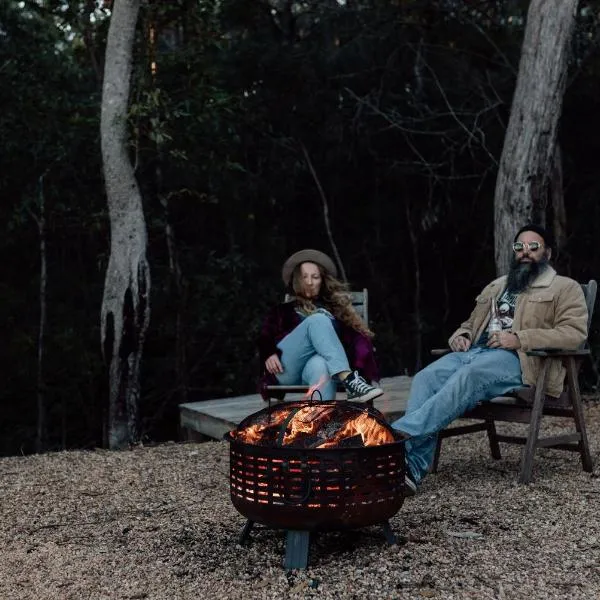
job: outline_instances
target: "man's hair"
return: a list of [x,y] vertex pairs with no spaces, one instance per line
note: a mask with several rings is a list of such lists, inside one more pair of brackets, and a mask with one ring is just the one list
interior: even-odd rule
[[516,242],[521,234],[522,233],[527,231],[531,231],[537,234],[543,238],[545,247],[550,249],[554,249],[554,240],[551,232],[547,230],[543,227],[539,225],[531,223],[524,226],[519,229],[514,238],[513,242]]

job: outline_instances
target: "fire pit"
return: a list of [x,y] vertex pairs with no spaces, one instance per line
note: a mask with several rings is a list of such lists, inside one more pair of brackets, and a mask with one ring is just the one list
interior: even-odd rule
[[378,410],[349,402],[321,402],[304,401],[283,404],[257,412],[243,420],[237,428],[225,436],[230,443],[230,485],[232,504],[248,520],[239,539],[243,544],[249,536],[254,523],[287,530],[285,567],[290,570],[307,566],[309,536],[312,531],[348,529],[381,524],[387,541],[392,544],[397,542],[388,521],[402,506],[404,498],[404,444]]

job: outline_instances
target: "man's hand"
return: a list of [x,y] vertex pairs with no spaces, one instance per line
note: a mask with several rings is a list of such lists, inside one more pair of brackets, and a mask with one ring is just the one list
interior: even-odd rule
[[451,349],[456,352],[465,352],[469,349],[471,345],[471,341],[466,336],[460,335],[453,339],[450,345]]
[[491,348],[500,348],[510,350],[515,350],[521,347],[520,341],[517,335],[508,331],[500,331],[502,332],[493,333],[488,340],[487,346]]
[[274,353],[274,354],[267,358],[265,362],[265,366],[267,371],[271,374],[283,373],[283,367],[280,361],[278,354]]

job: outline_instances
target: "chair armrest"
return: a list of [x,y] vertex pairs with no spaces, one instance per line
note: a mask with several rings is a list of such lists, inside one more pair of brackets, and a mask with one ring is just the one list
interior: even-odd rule
[[442,356],[447,354],[451,352],[452,351],[448,348],[435,348],[437,349],[433,349],[430,351],[431,355],[436,356]]
[[527,356],[546,357],[560,357],[581,356],[585,356],[590,355],[590,349],[569,350],[558,348],[539,348],[524,352]]

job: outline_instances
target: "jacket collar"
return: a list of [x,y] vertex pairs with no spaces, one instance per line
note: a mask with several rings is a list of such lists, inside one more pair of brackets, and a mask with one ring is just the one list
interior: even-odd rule
[[[549,287],[558,273],[549,265],[533,282],[529,284],[528,288]],[[493,285],[498,286],[503,290],[506,286],[507,276],[505,275],[495,279],[492,283]]]
[[553,281],[557,274],[553,267],[549,265],[530,285],[530,287],[536,287],[534,288],[543,287],[549,287]]

